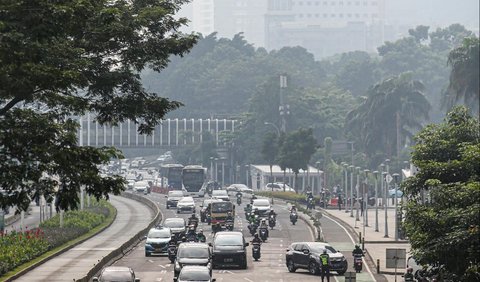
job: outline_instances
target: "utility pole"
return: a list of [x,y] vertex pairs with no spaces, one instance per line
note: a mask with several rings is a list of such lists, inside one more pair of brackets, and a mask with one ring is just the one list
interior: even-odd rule
[[280,74],[280,99],[279,112],[281,119],[281,131],[285,133],[286,131],[286,116],[290,114],[289,109],[289,105],[285,103],[284,94],[283,92],[286,87],[287,89],[287,78],[286,74],[282,74],[281,76]]

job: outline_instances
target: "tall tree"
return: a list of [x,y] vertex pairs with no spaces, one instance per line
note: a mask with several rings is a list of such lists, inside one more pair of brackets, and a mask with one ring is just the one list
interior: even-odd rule
[[415,138],[417,143],[412,154],[412,163],[419,168],[417,175],[409,178],[401,185],[408,198],[405,208],[406,214],[404,225],[412,247],[413,255],[422,263],[431,265],[438,269],[441,275],[438,281],[480,281],[480,214],[480,125],[479,121],[469,115],[467,109],[462,106],[457,106],[448,115],[444,122],[438,125],[432,124],[423,129]]
[[0,145],[0,186],[12,195],[0,204],[22,205],[39,192],[47,197],[55,195],[54,181],[44,179],[44,175],[58,176],[63,185],[58,193],[61,209],[75,208],[79,200],[77,194],[81,186],[86,186],[86,192],[100,198],[112,193],[118,194],[123,188],[123,181],[117,177],[99,177],[97,165],[108,162],[111,157],[118,157],[120,152],[110,149],[100,149],[78,146],[75,138],[78,126],[70,117],[88,112],[94,113],[99,124],[110,123],[114,125],[125,120],[132,120],[139,125],[139,133],[150,133],[167,112],[177,109],[182,104],[146,91],[141,85],[139,73],[148,65],[158,72],[168,65],[170,55],[183,55],[196,43],[196,36],[182,34],[177,30],[188,21],[183,18],[176,20],[173,16],[186,1],[182,0],[123,1],[93,0],[74,1],[68,0],[51,1],[43,0],[24,1],[6,0],[0,3]]
[[422,126],[421,122],[427,119],[430,105],[423,94],[423,85],[420,81],[412,80],[410,74],[402,74],[402,75],[384,80],[370,89],[368,96],[362,104],[347,115],[347,120],[346,129],[350,132],[352,137],[358,136],[357,143],[362,145],[366,153],[370,156],[374,155],[378,151],[386,152],[387,157],[398,156],[400,148],[404,145],[407,140],[412,138],[414,131],[420,129]]
[[480,81],[479,42],[479,38],[473,37],[469,38],[465,38],[462,46],[456,48],[449,53],[448,59],[448,63],[452,68],[450,75],[450,82],[447,93],[447,102],[450,106],[454,103],[459,101],[464,101],[465,104],[470,106],[475,113],[479,113],[480,93]]
[[[284,140],[281,145],[279,153],[279,162],[282,169],[287,168],[291,168],[295,175],[295,185],[297,183],[297,179],[300,169],[307,170],[309,161],[316,150],[317,142],[313,135],[313,130],[311,129],[300,128],[299,130],[293,132],[286,135]],[[298,191],[297,184],[294,188],[297,193]]]
[[272,168],[277,158],[278,152],[278,140],[280,136],[279,136],[273,132],[269,132],[264,136],[261,152],[264,159],[269,164],[270,170],[270,176],[271,180],[269,181],[273,182],[273,173]]

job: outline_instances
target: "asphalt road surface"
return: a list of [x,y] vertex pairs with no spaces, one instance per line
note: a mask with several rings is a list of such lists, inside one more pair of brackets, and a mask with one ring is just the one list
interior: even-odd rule
[[[289,273],[285,264],[285,256],[286,250],[292,242],[303,241],[313,241],[313,235],[311,231],[303,221],[299,220],[296,225],[292,225],[289,220],[289,213],[285,205],[273,205],[277,215],[277,226],[270,232],[268,241],[262,244],[261,253],[261,259],[256,262],[252,259],[251,246],[247,247],[248,267],[246,270],[235,268],[213,269],[213,277],[220,281],[241,281],[245,282],[258,281],[322,281],[319,276],[310,275],[307,270],[300,269],[293,273]],[[173,266],[166,256],[157,256],[145,257],[144,248],[144,242],[140,242],[132,251],[113,264],[119,266],[129,266],[133,268],[137,276],[142,281],[173,281]],[[252,239],[249,233],[243,210],[249,199],[244,199],[241,206],[236,205],[235,230],[242,231],[247,241]],[[165,205],[166,200],[164,195],[151,193],[148,197],[156,202],[158,202],[162,210],[164,218],[175,217],[182,217],[186,219],[192,214],[177,214],[175,209],[166,210]],[[210,227],[205,223],[199,223],[198,229],[203,229],[207,239],[207,243],[211,242],[213,234]],[[330,281],[344,281],[344,276],[339,276],[334,272]],[[199,205],[203,202],[203,198],[196,198],[195,201],[197,208],[197,215],[199,218]]]

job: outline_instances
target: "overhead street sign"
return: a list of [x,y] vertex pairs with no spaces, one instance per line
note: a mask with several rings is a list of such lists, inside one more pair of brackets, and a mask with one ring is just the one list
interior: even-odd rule
[[406,268],[406,249],[388,249],[387,247],[386,252],[386,268]]

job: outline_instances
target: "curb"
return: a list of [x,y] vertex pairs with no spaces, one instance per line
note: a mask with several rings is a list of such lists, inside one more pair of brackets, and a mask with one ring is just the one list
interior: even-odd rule
[[143,240],[144,234],[155,225],[162,220],[162,214],[159,207],[156,203],[149,199],[135,194],[123,192],[121,195],[123,197],[135,200],[140,202],[148,206],[155,212],[155,216],[147,227],[141,230],[129,240],[121,245],[119,248],[111,252],[100,260],[84,277],[74,280],[78,282],[88,282],[97,273],[116,258],[119,256],[123,255],[127,252],[134,246]]

